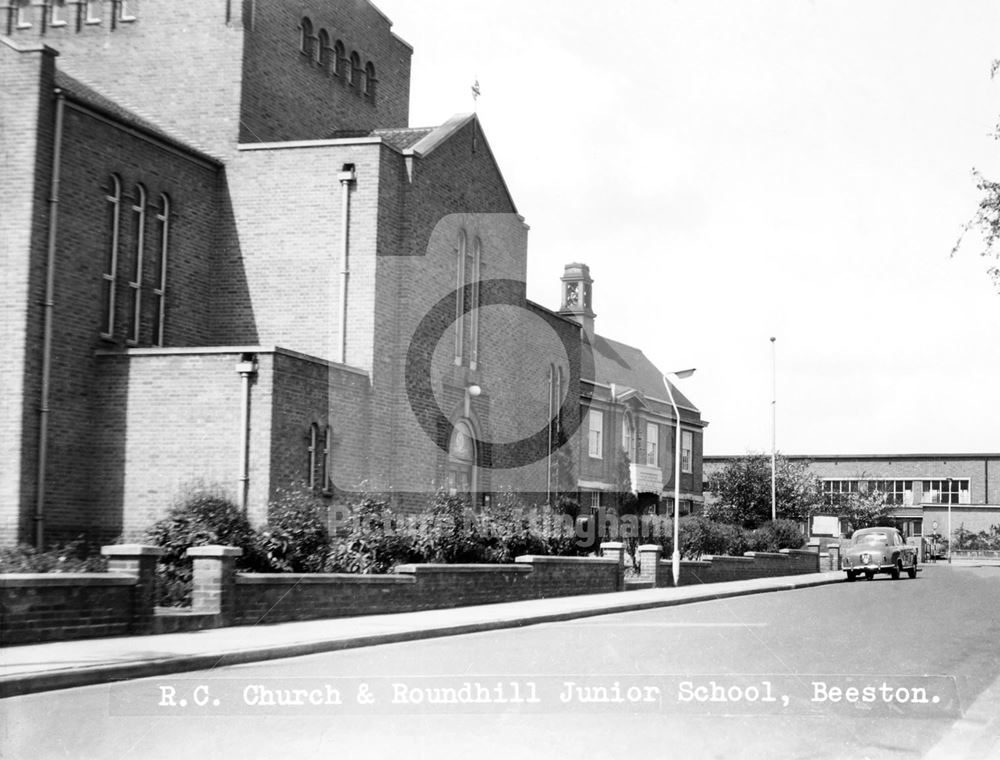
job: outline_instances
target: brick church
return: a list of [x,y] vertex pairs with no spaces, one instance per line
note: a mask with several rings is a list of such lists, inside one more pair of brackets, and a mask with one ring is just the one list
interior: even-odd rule
[[[223,489],[259,523],[278,493],[303,488],[331,501],[364,490],[417,506],[440,489],[466,493],[483,508],[496,492],[517,491],[540,503],[569,490],[586,506],[601,506],[620,487],[620,451],[627,453],[632,489],[662,508],[673,492],[675,419],[659,372],[639,350],[595,334],[591,272],[582,263],[566,266],[557,311],[526,299],[527,231],[475,115],[457,115],[434,127],[414,128],[408,122],[411,48],[367,0],[8,0],[0,44],[0,125],[5,205],[0,221],[5,289],[0,324],[5,349],[0,370],[0,542],[50,543],[84,534],[101,540],[141,532],[195,483]],[[676,390],[682,425],[681,488],[687,509],[701,501],[702,419],[698,408]]]

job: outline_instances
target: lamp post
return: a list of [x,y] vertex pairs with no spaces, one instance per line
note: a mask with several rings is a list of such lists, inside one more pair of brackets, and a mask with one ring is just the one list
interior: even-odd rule
[[771,459],[771,515],[772,521],[776,521],[776,408],[776,380],[775,337],[770,338],[772,350],[772,436]]
[[673,584],[677,586],[679,581],[680,567],[679,538],[679,512],[681,449],[681,423],[678,409],[669,378],[680,379],[690,377],[695,372],[695,368],[668,373],[663,379],[674,414],[676,435],[675,442],[673,538],[672,568]]

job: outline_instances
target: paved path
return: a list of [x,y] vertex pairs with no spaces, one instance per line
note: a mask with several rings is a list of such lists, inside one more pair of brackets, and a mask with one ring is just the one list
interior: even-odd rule
[[367,646],[514,627],[774,591],[788,590],[844,581],[842,572],[822,573],[674,588],[652,589],[395,614],[216,629],[189,633],[119,637],[7,647],[0,649],[0,697],[137,678]]

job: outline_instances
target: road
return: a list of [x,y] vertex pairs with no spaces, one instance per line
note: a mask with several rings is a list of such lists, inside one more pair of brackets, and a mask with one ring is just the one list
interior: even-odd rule
[[994,757],[985,747],[1000,745],[1000,567],[964,568],[930,565],[915,579],[862,581],[484,633],[389,645],[13,698],[1,701],[4,758],[178,758],[210,754],[220,757],[420,758],[533,757],[847,758]]

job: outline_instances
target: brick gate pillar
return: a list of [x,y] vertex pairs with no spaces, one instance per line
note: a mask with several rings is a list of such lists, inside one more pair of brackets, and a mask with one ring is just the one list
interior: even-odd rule
[[131,575],[137,578],[132,597],[131,621],[129,627],[130,632],[136,634],[152,633],[156,594],[156,569],[158,558],[166,552],[162,547],[134,544],[104,545],[101,549],[101,555],[108,557],[108,568],[109,572]]
[[235,560],[244,553],[241,548],[215,545],[188,548],[186,554],[193,559],[193,577],[192,612],[221,615],[221,624],[226,625],[231,622],[235,612],[235,589],[236,583]]

